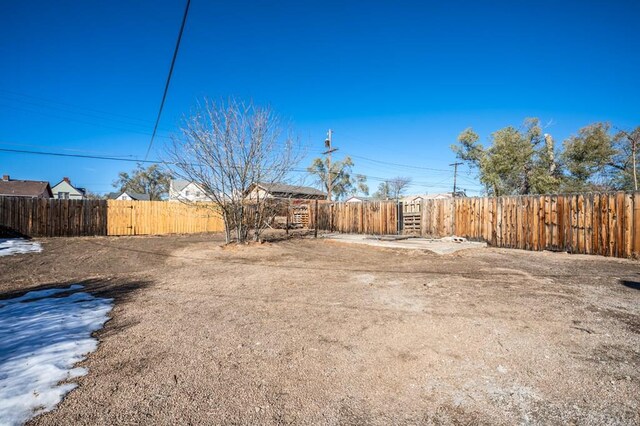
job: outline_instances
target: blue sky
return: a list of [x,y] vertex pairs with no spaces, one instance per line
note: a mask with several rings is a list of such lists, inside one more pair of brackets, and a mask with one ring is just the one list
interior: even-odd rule
[[[620,128],[640,125],[640,81],[640,36],[637,31],[640,1],[495,2],[387,2],[213,1],[193,0],[152,158],[158,158],[166,138],[199,98],[236,96],[269,105],[291,123],[310,152],[300,167],[305,167],[321,150],[327,129],[332,127],[339,157],[352,154],[356,171],[373,177],[368,182],[374,190],[380,179],[401,175],[414,177],[413,193],[449,191],[453,175],[448,164],[455,160],[449,147],[464,128],[471,126],[486,140],[489,133],[507,125],[519,125],[525,117],[538,117],[558,142],[593,121],[609,121]],[[129,1],[33,1],[4,4],[0,28],[0,148],[111,155],[132,159],[144,158],[161,98],[185,2]],[[0,152],[0,171],[15,178],[59,181],[64,175],[95,192],[108,192],[119,171],[131,169],[135,163],[42,156]],[[471,192],[480,189],[472,174],[463,171],[460,184]],[[368,159],[418,167],[422,169],[378,163]]]

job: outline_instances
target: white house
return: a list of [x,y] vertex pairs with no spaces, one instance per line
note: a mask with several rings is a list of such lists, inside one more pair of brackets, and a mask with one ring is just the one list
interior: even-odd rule
[[73,186],[70,181],[68,177],[64,177],[61,181],[52,187],[51,190],[53,194],[53,198],[60,199],[85,199],[86,190],[83,188],[78,188]]
[[169,196],[169,201],[180,201],[203,202],[209,202],[213,200],[201,186],[196,183],[178,179],[170,179]]

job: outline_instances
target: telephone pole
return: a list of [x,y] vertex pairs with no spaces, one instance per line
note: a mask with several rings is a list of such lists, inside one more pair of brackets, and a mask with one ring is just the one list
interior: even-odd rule
[[456,197],[457,191],[457,170],[458,166],[464,164],[460,162],[456,162],[449,165],[454,167],[454,171],[453,190],[453,197]]
[[322,153],[327,156],[327,168],[328,180],[327,185],[328,193],[327,200],[331,202],[332,196],[333,178],[331,168],[331,154],[339,149],[337,148],[332,148],[332,131],[333,130],[329,129],[327,134],[327,138],[325,141],[325,145],[326,151]]

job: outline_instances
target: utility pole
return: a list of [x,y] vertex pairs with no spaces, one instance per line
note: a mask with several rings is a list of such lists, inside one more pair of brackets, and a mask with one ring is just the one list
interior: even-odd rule
[[454,167],[454,171],[453,190],[453,197],[456,197],[457,191],[457,170],[458,166],[464,164],[460,162],[456,162],[449,165]]
[[332,194],[333,180],[331,168],[331,154],[339,149],[337,148],[332,148],[332,131],[333,130],[329,129],[327,134],[327,138],[325,141],[325,145],[326,151],[322,153],[327,156],[327,166],[328,180],[327,185],[328,193],[327,200],[331,201]]

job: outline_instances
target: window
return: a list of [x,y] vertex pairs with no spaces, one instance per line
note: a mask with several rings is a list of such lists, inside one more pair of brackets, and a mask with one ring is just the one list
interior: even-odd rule
[[69,192],[58,192],[58,199],[69,199]]

